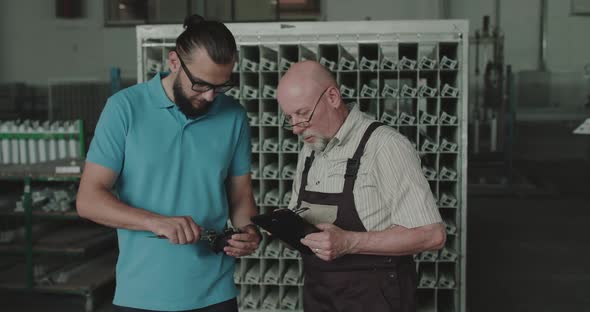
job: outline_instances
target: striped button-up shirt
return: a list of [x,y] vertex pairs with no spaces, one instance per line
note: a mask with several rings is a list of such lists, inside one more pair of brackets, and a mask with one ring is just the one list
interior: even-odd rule
[[[398,225],[410,228],[441,222],[442,220],[428,183],[422,172],[418,155],[409,140],[391,127],[383,126],[375,130],[366,145],[361,161],[353,192],[358,214],[367,231],[379,231]],[[344,123],[322,152],[317,153],[309,173],[306,190],[327,193],[340,193],[343,189],[347,160],[352,157],[365,131],[374,120],[369,118],[359,110],[357,105],[350,112]],[[292,195],[289,206],[292,210],[297,203],[301,178],[304,167],[305,158],[311,154],[311,148],[305,144],[298,157],[297,172],[293,182]],[[325,212],[313,217],[302,215],[312,223],[327,222],[333,223],[335,219],[336,207],[331,210],[322,206],[320,210]]]

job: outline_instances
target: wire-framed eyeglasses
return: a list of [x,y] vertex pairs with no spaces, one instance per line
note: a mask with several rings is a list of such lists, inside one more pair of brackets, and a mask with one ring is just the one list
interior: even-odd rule
[[226,92],[233,88],[234,84],[230,81],[228,81],[220,85],[215,85],[202,80],[193,76],[190,72],[188,68],[178,53],[176,53],[180,62],[182,68],[192,85],[191,88],[193,91],[201,93],[206,92],[212,89],[217,94]]
[[294,124],[293,125],[293,120],[291,115],[283,114],[283,120],[282,127],[287,130],[291,130],[295,127],[306,128],[310,126],[310,123],[314,115],[315,111],[323,96],[330,87],[327,87],[320,95],[317,100],[308,119],[304,121],[298,122]]

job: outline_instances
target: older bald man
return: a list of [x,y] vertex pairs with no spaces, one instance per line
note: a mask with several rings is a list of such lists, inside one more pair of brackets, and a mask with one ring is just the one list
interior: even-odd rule
[[311,311],[415,311],[416,273],[412,254],[442,248],[446,238],[444,227],[428,183],[422,174],[419,158],[410,142],[394,129],[380,124],[367,117],[356,106],[350,110],[343,101],[338,86],[331,73],[315,61],[304,61],[293,65],[279,82],[277,98],[284,113],[284,127],[301,137],[305,144],[299,155],[297,171],[292,190],[293,194],[289,207],[298,211],[302,216],[323,231],[308,235],[301,241],[316,253],[303,258],[305,273],[304,298],[304,311]]

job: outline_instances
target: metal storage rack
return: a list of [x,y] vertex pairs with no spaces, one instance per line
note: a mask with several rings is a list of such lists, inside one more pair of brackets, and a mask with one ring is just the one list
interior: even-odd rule
[[[72,206],[70,210],[62,209],[53,209],[46,211],[35,209],[37,203],[33,202],[34,188],[39,185],[70,185],[79,182],[85,153],[83,125],[81,120],[70,122],[72,129],[51,131],[32,129],[17,132],[11,129],[0,127],[0,152],[3,156],[0,163],[0,181],[13,193],[1,192],[0,197],[0,255],[0,290],[23,290],[48,293],[78,295],[83,296],[85,311],[92,311],[96,303],[96,297],[114,285],[114,268],[116,260],[116,252],[101,253],[106,249],[114,247],[116,237],[115,231],[105,227],[84,223],[74,223],[79,217]],[[14,209],[19,198],[22,199],[22,209]],[[65,204],[70,206],[74,205],[74,199],[70,196]],[[17,191],[22,186],[22,192]]]
[[[362,111],[396,129],[410,139],[421,156],[423,171],[428,180],[446,225],[448,237],[446,246],[440,252],[426,252],[415,256],[419,278],[418,301],[420,311],[465,311],[466,189],[467,64],[468,22],[460,20],[432,21],[320,22],[226,24],[237,40],[239,59],[232,74],[237,87],[227,92],[246,108],[252,131],[252,174],[256,201],[261,213],[288,205],[297,155],[302,143],[296,136],[280,127],[280,110],[275,98],[277,83],[292,63],[306,59],[317,60],[334,73],[346,101],[359,104]],[[298,254],[265,237],[259,250],[252,256],[239,259],[234,278],[241,292],[239,299],[241,311],[302,310],[302,263]],[[138,82],[146,81],[158,72],[167,70],[167,57],[182,29],[181,25],[137,26],[137,48]]]

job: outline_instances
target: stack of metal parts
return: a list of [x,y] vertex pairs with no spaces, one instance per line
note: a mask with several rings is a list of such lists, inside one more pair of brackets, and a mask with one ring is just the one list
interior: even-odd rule
[[81,158],[81,153],[80,140],[82,125],[80,120],[70,121],[56,121],[52,122],[48,121],[17,120],[15,121],[0,121],[0,164],[5,165],[24,165],[42,163],[49,161],[72,158]]
[[[33,190],[31,194],[32,198],[32,207],[33,211],[37,210],[47,212],[59,212],[61,213],[73,210],[75,206],[76,188],[71,184],[68,188],[45,188],[37,190]],[[20,198],[22,199],[16,202],[15,212],[24,212],[23,202],[24,198]]]

